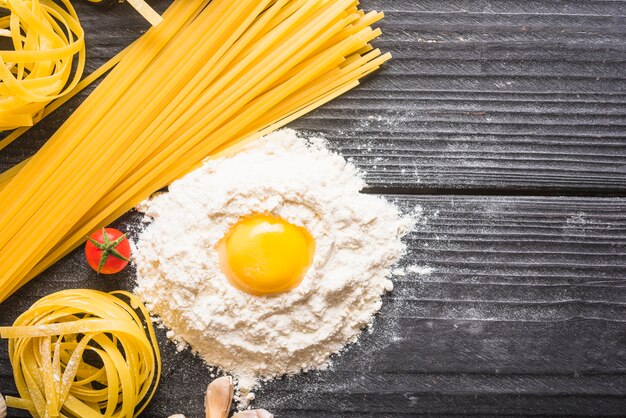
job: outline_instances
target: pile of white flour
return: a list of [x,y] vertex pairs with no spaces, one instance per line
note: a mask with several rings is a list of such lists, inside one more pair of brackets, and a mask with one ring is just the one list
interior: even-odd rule
[[[134,253],[138,269],[137,293],[172,332],[170,338],[187,343],[208,363],[217,366],[238,378],[240,389],[251,389],[259,380],[327,366],[329,356],[355,340],[381,306],[381,296],[392,289],[391,271],[406,249],[401,239],[411,228],[414,220],[402,216],[396,208],[382,198],[359,193],[365,184],[355,167],[326,149],[323,140],[298,138],[293,130],[281,130],[258,141],[233,157],[207,161],[202,167],[171,185],[168,193],[161,194],[142,204],[142,209],[152,221],[141,235]],[[316,252],[313,264],[300,286],[286,293],[267,297],[252,296],[234,288],[220,270],[216,244],[240,218],[256,213],[269,213],[308,229],[316,241]]]

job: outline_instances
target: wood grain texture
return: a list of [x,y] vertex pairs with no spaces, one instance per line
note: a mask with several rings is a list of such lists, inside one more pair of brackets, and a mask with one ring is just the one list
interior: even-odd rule
[[626,7],[623,1],[523,1],[507,0],[467,1],[436,1],[379,0],[367,2],[366,6],[385,10],[386,18],[382,24],[384,34],[378,46],[393,53],[394,61],[360,88],[296,123],[298,127],[323,132],[331,139],[334,146],[365,169],[370,184],[420,191],[466,189],[480,192],[484,190],[574,193],[624,193],[626,168]]
[[[389,196],[408,212],[422,206],[425,220],[408,239],[410,250],[402,265],[418,267],[395,280],[396,288],[386,301],[372,331],[335,360],[331,370],[275,381],[258,392],[256,404],[284,417],[356,418],[426,416],[623,416],[626,409],[626,200],[618,198],[475,196],[448,195],[434,196]],[[384,35],[376,45],[393,53],[395,60],[356,89],[291,126],[325,135],[332,146],[363,169],[371,189],[379,192],[481,194],[626,195],[626,2],[606,0],[363,0],[364,8],[385,10]],[[165,360],[163,378],[157,397],[143,416],[159,418],[182,412],[193,418],[202,416],[202,393],[211,376],[202,363],[188,352],[179,353],[160,330],[159,339]],[[38,298],[63,288],[131,289],[134,271],[106,280],[99,278],[85,265],[81,251],[76,251],[0,306],[0,325],[8,324]],[[148,25],[125,4],[102,12],[82,0],[75,2],[88,36],[89,72],[137,38]],[[34,153],[80,103],[85,92],[0,154],[0,170]],[[14,392],[5,343],[0,343],[0,393]],[[138,216],[132,212],[117,223],[124,230],[138,224]],[[163,11],[169,0],[156,0],[151,3]]]
[[[626,406],[626,256],[626,199],[612,198],[606,199],[451,196],[390,196],[407,213],[421,213],[416,230],[406,239],[410,249],[400,268],[407,274],[394,276],[395,290],[387,297],[371,333],[364,333],[359,343],[335,359],[330,370],[273,381],[257,392],[257,405],[276,413],[276,417],[393,417],[431,415],[500,416],[554,415],[567,416],[604,415],[622,416]],[[211,376],[204,366],[188,352],[178,353],[159,331],[165,364],[163,382],[145,417],[164,417],[180,411],[193,418],[202,416],[202,393]],[[3,304],[0,323],[6,325],[38,298],[60,288],[85,287],[106,290],[132,287],[133,271],[106,281],[90,271],[78,250]],[[5,344],[0,345],[0,392],[11,392]],[[126,230],[139,222],[137,214],[128,214],[118,225]]]
[[[328,136],[332,146],[363,168],[372,187],[402,188],[409,191],[483,193],[488,189],[500,193],[523,192],[529,194],[626,194],[626,5],[623,1],[413,0],[364,0],[364,8],[384,10],[387,17],[381,24],[385,34],[376,44],[394,55],[394,60],[357,89],[292,125]],[[89,59],[88,70],[92,70],[137,38],[147,26],[127,4],[99,13],[91,5],[79,0],[76,5],[87,31]],[[47,122],[0,155],[0,169],[6,168],[33,152],[63,122],[83,96],[50,117]],[[170,1],[162,0],[151,2],[162,11]]]

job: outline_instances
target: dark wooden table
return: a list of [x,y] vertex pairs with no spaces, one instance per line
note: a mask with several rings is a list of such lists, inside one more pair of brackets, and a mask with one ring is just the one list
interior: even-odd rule
[[[274,411],[278,417],[398,417],[428,415],[501,416],[555,415],[568,416],[626,416],[626,70],[626,1],[612,0],[362,0],[366,9],[385,10],[384,35],[376,45],[393,53],[395,60],[357,89],[292,125],[296,128],[324,134],[335,149],[364,169],[371,193],[383,193],[407,211],[421,205],[427,221],[407,238],[411,250],[404,264],[432,267],[431,274],[410,273],[396,279],[396,289],[386,299],[373,331],[335,360],[331,370],[277,380],[258,391],[256,405]],[[190,417],[202,417],[202,393],[211,377],[200,361],[187,352],[179,353],[159,332],[165,363],[162,384],[145,417],[163,417],[180,412]],[[90,271],[77,250],[0,306],[0,323],[6,325],[38,298],[61,288],[89,287],[105,290],[132,288],[133,272],[105,281]],[[147,26],[126,4],[103,13],[79,0],[75,2],[88,34],[90,71],[141,34]],[[36,127],[30,134],[0,154],[0,169],[5,169],[34,152],[79,103],[83,95]],[[4,343],[0,347],[0,393],[15,393]],[[131,213],[119,221],[123,228],[137,222],[139,215]],[[162,11],[168,1],[153,2]]]

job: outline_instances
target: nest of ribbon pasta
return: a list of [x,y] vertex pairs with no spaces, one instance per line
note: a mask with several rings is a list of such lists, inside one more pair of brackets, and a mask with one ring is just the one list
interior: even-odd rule
[[71,91],[78,83],[82,75],[85,64],[85,50],[84,33],[76,13],[69,0],[1,0],[0,5],[0,91],[0,130],[8,130],[26,126],[31,126],[43,117],[44,110],[47,104]]
[[158,384],[161,366],[160,355],[152,325],[147,310],[135,296],[125,292],[104,293],[92,290],[66,290],[42,298],[16,320],[12,327],[0,327],[0,337],[9,339],[9,354],[20,398],[7,397],[8,406],[29,411],[35,417],[129,417],[138,416],[151,399]]

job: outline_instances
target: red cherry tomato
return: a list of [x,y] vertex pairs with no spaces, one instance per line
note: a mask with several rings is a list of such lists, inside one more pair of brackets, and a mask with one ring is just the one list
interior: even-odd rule
[[125,268],[129,262],[130,252],[130,244],[125,234],[115,229],[109,228],[104,228],[91,234],[88,238],[85,249],[86,257],[88,263],[96,272],[104,274],[114,274],[119,272]]

